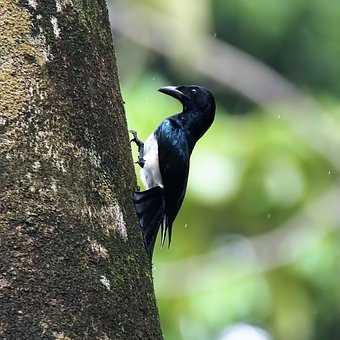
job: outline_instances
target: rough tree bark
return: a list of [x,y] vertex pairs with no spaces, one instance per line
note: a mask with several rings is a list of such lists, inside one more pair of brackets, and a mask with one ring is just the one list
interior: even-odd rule
[[162,339],[154,295],[150,265],[144,249],[131,199],[136,184],[118,79],[105,0],[0,0],[0,258],[0,339]]

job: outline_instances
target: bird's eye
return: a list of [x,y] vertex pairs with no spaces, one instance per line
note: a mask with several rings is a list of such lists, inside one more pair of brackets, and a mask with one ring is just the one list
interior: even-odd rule
[[197,91],[196,89],[192,89],[191,91],[194,95],[195,93],[196,95]]

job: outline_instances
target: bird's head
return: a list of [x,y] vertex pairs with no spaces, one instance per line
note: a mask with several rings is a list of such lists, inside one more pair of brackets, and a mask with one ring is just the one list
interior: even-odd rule
[[188,117],[188,124],[190,125],[190,129],[195,130],[195,133],[199,139],[213,122],[215,114],[215,102],[214,97],[210,91],[205,88],[201,86],[194,85],[186,86],[169,86],[160,88],[159,91],[163,93],[171,96],[175,98],[181,102],[183,106],[183,118]]
[[183,111],[191,110],[204,112],[211,113],[215,113],[215,101],[213,96],[210,91],[205,88],[201,86],[194,85],[186,86],[168,86],[160,88],[159,91],[175,98],[181,102],[183,106]]

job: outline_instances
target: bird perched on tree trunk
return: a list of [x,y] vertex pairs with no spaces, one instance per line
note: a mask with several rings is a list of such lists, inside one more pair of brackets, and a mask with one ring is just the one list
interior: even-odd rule
[[148,254],[152,258],[154,246],[159,229],[161,227],[161,244],[164,244],[167,232],[169,247],[171,242],[172,226],[182,204],[186,190],[189,171],[190,156],[195,145],[212,124],[215,116],[215,101],[213,95],[204,87],[192,85],[193,86],[171,86],[160,88],[159,91],[175,98],[181,102],[183,106],[182,112],[166,118],[148,138],[144,143],[139,140],[135,131],[130,131],[133,135],[131,142],[135,142],[138,147],[139,154],[137,163],[141,166],[141,179],[148,190],[141,192],[134,192],[134,202],[136,210],[144,236],[145,244]]

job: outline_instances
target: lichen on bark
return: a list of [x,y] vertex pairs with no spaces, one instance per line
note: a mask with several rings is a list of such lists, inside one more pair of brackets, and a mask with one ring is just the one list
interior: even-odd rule
[[161,335],[153,290],[150,264],[146,256],[131,199],[136,183],[133,167],[106,6],[104,0],[0,0],[0,261],[0,338],[13,339],[161,339]]

